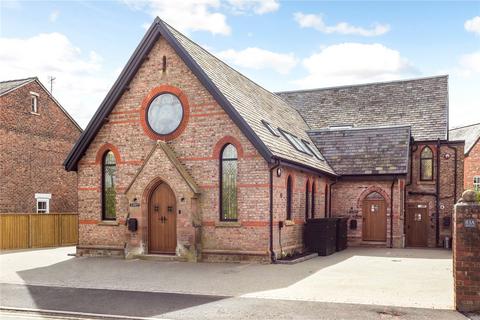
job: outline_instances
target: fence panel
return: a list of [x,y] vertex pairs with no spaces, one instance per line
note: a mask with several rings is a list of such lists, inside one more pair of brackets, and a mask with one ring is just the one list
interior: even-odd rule
[[13,249],[37,248],[69,245],[75,245],[78,241],[78,214],[64,214],[52,213],[50,214],[0,214],[0,249],[4,250]]

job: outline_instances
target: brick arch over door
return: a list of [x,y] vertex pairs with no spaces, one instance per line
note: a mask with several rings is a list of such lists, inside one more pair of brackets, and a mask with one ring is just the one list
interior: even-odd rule
[[390,201],[391,201],[390,197],[386,191],[382,188],[375,186],[370,186],[361,193],[357,200],[357,208],[362,208],[363,202],[370,193],[376,192],[380,194],[384,199],[388,206],[390,206]]

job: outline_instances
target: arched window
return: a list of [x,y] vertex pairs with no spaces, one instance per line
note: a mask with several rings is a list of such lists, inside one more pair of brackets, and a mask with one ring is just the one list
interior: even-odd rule
[[237,150],[233,144],[226,144],[221,151],[220,180],[220,206],[221,210],[220,219],[223,221],[236,221],[238,217],[237,196]]
[[425,146],[421,152],[420,163],[420,179],[423,181],[429,181],[433,180],[433,176],[434,166],[433,162],[434,158],[433,157],[433,153],[430,147],[426,146]]
[[315,217],[315,194],[316,186],[315,182],[312,182],[312,186],[311,203],[311,218],[314,219]]
[[107,151],[104,155],[102,162],[102,220],[116,220],[116,193],[115,189],[116,171],[116,162],[114,153],[111,151]]
[[292,217],[292,180],[291,176],[288,176],[287,181],[287,187],[286,194],[287,192],[286,207],[286,219],[291,221]]
[[310,211],[309,213],[310,206],[309,201],[310,203],[310,183],[308,179],[306,183],[305,194],[305,218],[306,220],[309,219]]

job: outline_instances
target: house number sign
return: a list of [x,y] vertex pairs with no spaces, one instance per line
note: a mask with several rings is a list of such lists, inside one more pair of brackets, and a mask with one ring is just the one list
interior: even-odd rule
[[467,228],[476,228],[476,220],[471,218],[468,218],[464,220],[464,227]]

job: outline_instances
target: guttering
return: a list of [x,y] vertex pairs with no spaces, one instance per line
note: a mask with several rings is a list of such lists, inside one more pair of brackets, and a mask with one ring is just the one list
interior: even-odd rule
[[273,171],[280,166],[280,161],[276,160],[275,159],[275,164],[270,168],[269,173],[269,177],[270,181],[269,190],[270,201],[269,208],[269,233],[270,237],[269,242],[269,247],[271,263],[275,263],[276,259],[273,247]]
[[290,160],[285,159],[280,157],[274,156],[273,158],[278,161],[279,161],[282,166],[289,167],[298,170],[306,172],[317,175],[325,175],[330,177],[337,178],[338,176],[337,174],[308,166],[299,164]]

